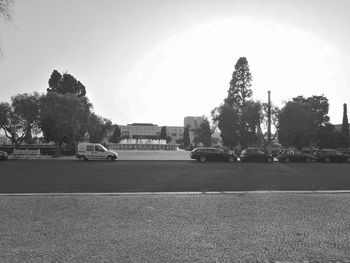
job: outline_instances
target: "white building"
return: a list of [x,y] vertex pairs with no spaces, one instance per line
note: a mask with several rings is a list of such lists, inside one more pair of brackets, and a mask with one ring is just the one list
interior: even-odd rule
[[[159,126],[154,124],[148,123],[134,123],[130,124],[124,125],[119,125],[121,132],[121,136],[128,137],[133,139],[142,138],[153,138],[160,135],[163,126]],[[171,137],[173,142],[177,142],[175,141],[183,138],[184,128],[185,127],[177,126],[166,126],[166,130],[167,136]]]

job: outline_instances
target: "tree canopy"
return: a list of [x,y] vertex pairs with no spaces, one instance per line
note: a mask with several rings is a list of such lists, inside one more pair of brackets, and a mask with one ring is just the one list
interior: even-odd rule
[[69,140],[77,140],[83,137],[87,131],[88,127],[87,125],[90,117],[90,108],[88,103],[83,99],[69,93],[65,94],[59,94],[55,92],[50,92],[42,98],[40,122],[43,133],[45,138],[55,142],[56,150],[55,155],[60,156],[60,147],[63,142]]
[[320,136],[331,131],[329,122],[328,111],[329,106],[327,98],[323,95],[319,96],[314,96],[307,98],[300,96],[294,98],[283,107],[279,116],[279,129],[278,131],[280,143],[286,147],[293,146],[299,149],[303,147],[309,146],[312,144],[319,144],[321,140]]
[[25,93],[16,95],[11,97],[11,103],[0,103],[0,127],[5,131],[5,135],[10,139],[13,144],[17,145],[23,142],[24,140],[32,138],[32,132],[39,133],[39,119],[40,113],[39,108],[40,94],[35,92],[31,94]]
[[197,127],[194,131],[195,136],[197,136],[197,141],[205,146],[211,146],[211,131],[209,122],[207,118],[205,118],[198,128]]
[[116,124],[112,126],[113,132],[111,136],[109,138],[109,142],[114,143],[118,143],[120,142],[122,138],[121,137],[121,131],[120,127]]
[[13,2],[12,0],[0,0],[0,18],[2,18],[8,21],[11,20],[11,9],[10,9]]
[[112,129],[113,129],[111,120],[102,117],[95,114],[96,113],[91,113],[89,117],[88,127],[87,131],[89,135],[89,141],[93,143],[101,143],[105,137],[106,139],[108,134]]
[[229,88],[227,98],[224,100],[232,106],[236,108],[242,109],[245,102],[251,98],[252,94],[251,86],[252,76],[249,67],[247,59],[244,57],[240,57],[235,65],[235,69],[232,75],[232,79],[229,83]]
[[49,92],[56,92],[60,94],[64,94],[69,93],[74,94],[79,97],[81,97],[86,95],[86,90],[84,85],[74,77],[68,73],[64,73],[62,76],[56,69],[52,73],[50,78],[48,82],[49,86],[50,87],[46,90]]

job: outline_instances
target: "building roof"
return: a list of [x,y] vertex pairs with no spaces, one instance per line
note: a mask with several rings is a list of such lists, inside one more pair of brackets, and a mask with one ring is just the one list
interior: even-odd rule
[[136,126],[158,126],[151,123],[133,123],[129,125]]

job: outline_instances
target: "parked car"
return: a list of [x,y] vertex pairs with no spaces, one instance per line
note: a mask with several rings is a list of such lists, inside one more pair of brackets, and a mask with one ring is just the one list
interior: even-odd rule
[[273,161],[273,157],[272,154],[267,153],[257,148],[249,148],[244,150],[243,150],[240,155],[240,158],[241,162],[271,162]]
[[107,150],[103,145],[94,143],[79,143],[77,147],[77,151],[76,156],[79,160],[83,161],[90,160],[103,160],[112,161],[118,158],[118,156],[117,152],[113,151]]
[[191,151],[190,156],[191,158],[201,162],[212,161],[222,161],[233,162],[237,161],[237,157],[233,152],[229,151],[225,151],[221,149],[210,147],[201,147],[199,148],[195,148],[195,149]]
[[334,149],[324,149],[316,151],[314,155],[316,159],[316,161],[323,162],[349,162],[350,164],[350,155],[346,154]]
[[297,151],[298,150],[284,149],[282,150],[281,150],[277,156],[277,159],[281,162],[310,162],[314,160],[315,159],[313,155],[309,153]]
[[8,159],[8,155],[7,152],[1,151],[0,152],[0,160],[7,160]]

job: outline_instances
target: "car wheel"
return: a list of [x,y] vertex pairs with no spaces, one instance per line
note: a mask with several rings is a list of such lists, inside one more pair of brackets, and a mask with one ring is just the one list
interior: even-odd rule
[[232,163],[236,161],[234,157],[232,156],[231,155],[228,159],[228,162]]
[[113,157],[112,156],[108,156],[107,159],[107,161],[112,162],[113,161]]
[[330,162],[330,158],[326,157],[328,158],[325,158],[325,162],[329,163]]
[[347,162],[350,163],[350,158],[347,158]]
[[311,162],[311,159],[310,158],[306,158],[306,162]]
[[200,156],[199,161],[202,162],[206,162],[206,157],[204,156]]
[[86,161],[87,160],[85,156],[80,156],[79,159],[81,161]]
[[267,161],[269,163],[270,163],[274,160],[272,158],[268,158]]
[[289,163],[290,161],[289,157],[288,159],[287,157],[285,160],[286,163]]

